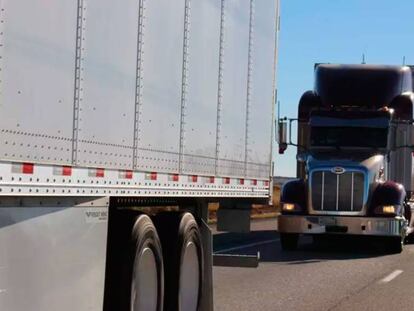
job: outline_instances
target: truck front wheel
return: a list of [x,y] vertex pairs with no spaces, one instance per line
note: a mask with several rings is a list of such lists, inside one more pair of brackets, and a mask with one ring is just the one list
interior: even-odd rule
[[295,233],[280,233],[280,238],[282,250],[293,251],[291,250],[296,250],[297,248],[299,238],[299,234]]
[[401,253],[403,250],[404,239],[403,239],[400,237],[391,237],[386,239],[386,250],[389,252],[394,254]]

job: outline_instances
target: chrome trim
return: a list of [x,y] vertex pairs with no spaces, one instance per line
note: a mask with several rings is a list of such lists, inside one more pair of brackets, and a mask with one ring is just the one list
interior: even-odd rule
[[[308,188],[309,189],[308,193],[308,197],[309,215],[328,215],[351,216],[361,216],[366,215],[367,209],[367,205],[369,190],[369,183],[370,183],[368,174],[367,170],[363,167],[345,167],[347,172],[356,172],[364,174],[364,187],[363,204],[363,208],[359,211],[324,211],[322,207],[320,211],[313,209],[312,196],[312,183],[313,173],[321,171],[324,179],[325,172],[331,170],[333,166],[319,166],[309,171]],[[323,195],[325,189],[323,187]],[[321,203],[323,208],[322,201]]]
[[[278,218],[278,231],[284,233],[320,234],[331,234],[354,235],[388,236],[406,236],[408,222],[402,217],[386,218],[380,217],[376,218],[372,217],[350,217],[338,216],[334,217],[324,216],[312,216],[290,215],[280,215]],[[322,225],[331,218],[335,218],[335,226],[348,228],[346,232],[326,232],[326,225]]]
[[340,175],[345,173],[346,171],[346,169],[342,167],[336,166],[337,167],[333,167],[331,170],[331,172],[337,175]]

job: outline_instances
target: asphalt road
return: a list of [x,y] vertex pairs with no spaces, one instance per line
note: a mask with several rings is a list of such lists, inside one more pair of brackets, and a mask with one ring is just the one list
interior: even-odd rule
[[329,241],[321,245],[314,245],[310,237],[301,238],[299,249],[293,252],[283,252],[280,248],[275,220],[254,221],[252,234],[214,233],[214,249],[225,253],[242,254],[254,254],[259,251],[261,260],[258,268],[213,267],[215,311],[267,311],[280,310],[321,311],[325,310],[344,311],[385,310],[414,311],[414,245],[406,245],[402,254],[387,254],[379,244],[371,239],[344,239]]

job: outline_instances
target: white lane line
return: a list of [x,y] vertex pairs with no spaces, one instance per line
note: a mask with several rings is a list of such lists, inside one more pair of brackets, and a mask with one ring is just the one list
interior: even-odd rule
[[400,270],[396,270],[394,271],[387,276],[382,279],[381,279],[379,283],[387,283],[391,281],[401,274],[404,271]]
[[221,250],[214,252],[217,253],[223,253],[232,251],[237,250],[248,248],[252,247],[257,246],[268,244],[279,241],[280,239],[278,238],[276,239],[266,240],[264,241],[253,243],[242,245],[234,247]]

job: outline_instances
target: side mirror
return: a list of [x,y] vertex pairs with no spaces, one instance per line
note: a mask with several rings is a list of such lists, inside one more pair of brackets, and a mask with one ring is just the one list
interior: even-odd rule
[[278,124],[278,136],[279,150],[279,154],[284,154],[288,146],[287,135],[287,129],[288,123],[287,125],[287,120],[280,120]]

